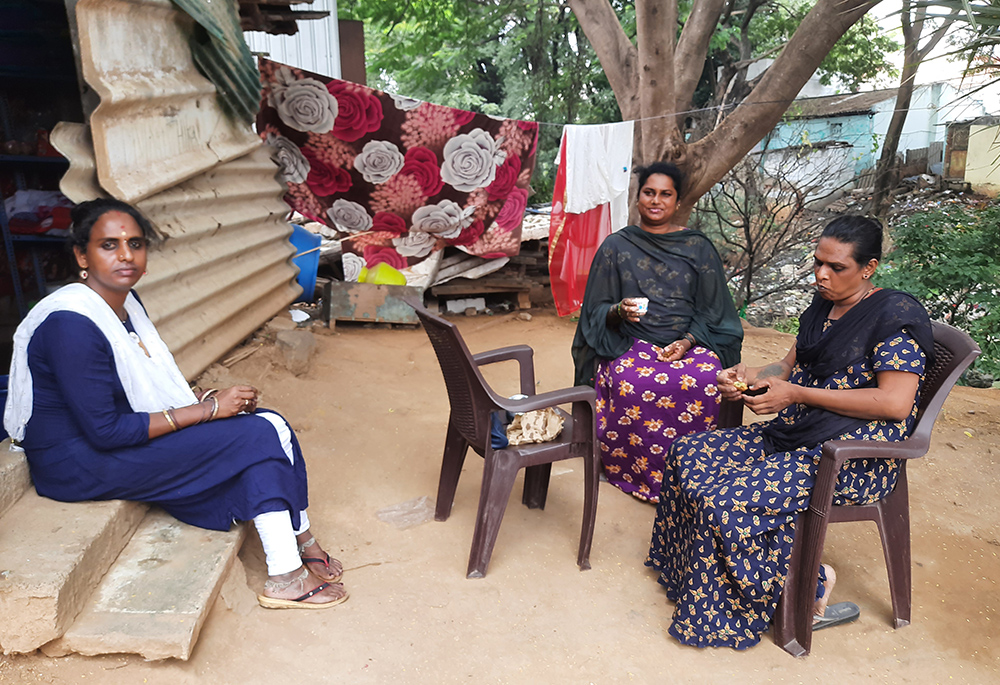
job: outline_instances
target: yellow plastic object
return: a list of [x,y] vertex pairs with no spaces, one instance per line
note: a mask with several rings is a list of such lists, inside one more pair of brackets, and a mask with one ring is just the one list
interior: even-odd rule
[[382,262],[369,269],[363,269],[359,280],[362,282],[381,285],[406,285],[406,277],[397,269],[386,263]]

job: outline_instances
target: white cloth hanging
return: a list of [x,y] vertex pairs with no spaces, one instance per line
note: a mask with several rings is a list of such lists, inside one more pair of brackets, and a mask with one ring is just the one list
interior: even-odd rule
[[628,193],[632,161],[634,121],[627,121],[612,124],[590,125],[565,125],[561,145],[566,145],[566,195],[565,212],[581,214],[606,203],[611,203],[612,230],[617,230],[628,224]]
[[191,405],[197,401],[169,350],[163,342],[141,305],[131,292],[127,297],[124,305],[130,321],[149,356],[129,333],[114,311],[101,296],[83,284],[70,284],[42,299],[19,325],[14,335],[14,347],[9,379],[8,396],[4,416],[4,426],[14,441],[23,440],[26,425],[31,417],[33,406],[33,388],[28,359],[28,345],[34,332],[52,312],[71,311],[87,317],[99,328],[111,345],[117,373],[133,411],[154,413],[165,409]]

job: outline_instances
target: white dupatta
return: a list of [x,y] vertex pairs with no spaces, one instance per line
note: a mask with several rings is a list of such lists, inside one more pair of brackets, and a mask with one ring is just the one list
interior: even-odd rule
[[40,301],[17,328],[13,339],[14,347],[10,371],[7,402],[4,414],[4,427],[15,442],[21,441],[33,410],[33,386],[28,360],[28,346],[34,332],[52,312],[71,311],[87,317],[98,327],[111,345],[118,376],[133,411],[153,413],[168,409],[194,404],[197,400],[142,306],[130,292],[124,305],[131,324],[148,352],[149,357],[126,329],[113,310],[101,296],[83,284],[72,284],[63,287]]

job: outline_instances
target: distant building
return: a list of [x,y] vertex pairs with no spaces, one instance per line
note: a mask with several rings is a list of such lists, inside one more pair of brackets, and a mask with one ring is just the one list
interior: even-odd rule
[[1000,196],[1000,116],[984,116],[970,120],[954,122],[947,126],[947,143],[945,151],[944,174],[947,178],[964,180],[970,184],[975,191],[994,197]]
[[[756,151],[765,155],[790,148],[807,148],[821,144],[828,146],[836,142],[838,149],[847,144],[853,173],[857,175],[874,166],[879,157],[895,104],[897,88],[865,92],[796,99],[789,108],[784,119],[758,146]],[[943,82],[915,87],[897,153],[903,155],[912,150],[926,150],[926,167],[941,174],[946,125],[951,122],[970,119],[987,113],[982,103],[972,97],[964,96],[949,83]]]

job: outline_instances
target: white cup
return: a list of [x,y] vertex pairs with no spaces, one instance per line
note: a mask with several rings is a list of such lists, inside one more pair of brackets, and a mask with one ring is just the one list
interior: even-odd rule
[[631,298],[633,303],[638,307],[638,314],[643,315],[647,312],[648,307],[649,299],[644,297],[638,297],[634,298]]

